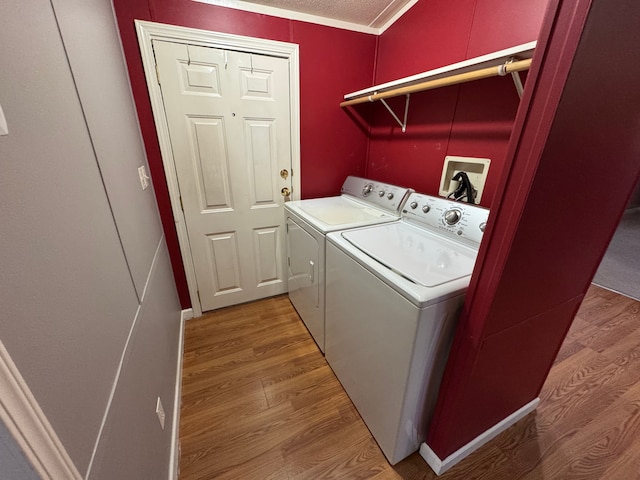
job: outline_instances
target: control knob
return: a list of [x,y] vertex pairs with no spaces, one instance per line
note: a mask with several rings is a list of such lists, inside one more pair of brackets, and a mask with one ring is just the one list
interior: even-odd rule
[[418,203],[414,201],[410,203],[410,207],[413,209],[416,209],[418,205]]
[[379,196],[379,197],[383,197],[385,195],[385,191],[383,190],[381,190],[378,192]]
[[387,194],[387,196],[388,200],[392,200],[394,198],[394,194],[391,192]]
[[373,184],[369,183],[364,186],[362,192],[363,196],[368,196],[372,191],[374,187],[373,188]]
[[424,205],[422,208],[423,213],[427,214],[430,210],[430,206],[428,205]]
[[456,209],[452,209],[447,211],[444,213],[444,218],[445,222],[449,225],[454,225],[459,221],[461,217],[461,211]]
[[486,227],[486,222],[482,222],[479,226],[480,231],[483,232],[485,231]]

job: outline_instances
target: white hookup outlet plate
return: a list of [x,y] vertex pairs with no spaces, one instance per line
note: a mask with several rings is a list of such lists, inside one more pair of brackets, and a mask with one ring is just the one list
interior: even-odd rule
[[156,409],[156,413],[158,417],[161,427],[164,431],[165,424],[165,420],[166,416],[160,397],[158,397],[157,400]]
[[486,180],[490,164],[491,159],[453,156],[446,156],[444,162],[439,191],[439,195],[446,197],[458,187],[458,182],[451,179],[460,171],[466,172],[472,185],[477,192],[474,201],[476,204],[480,203]]
[[138,168],[138,172],[141,185],[142,189],[145,190],[149,187],[149,181],[150,177],[147,174],[145,166],[143,165]]
[[0,104],[0,135],[8,135],[8,127],[7,123],[6,118],[2,109],[2,107]]

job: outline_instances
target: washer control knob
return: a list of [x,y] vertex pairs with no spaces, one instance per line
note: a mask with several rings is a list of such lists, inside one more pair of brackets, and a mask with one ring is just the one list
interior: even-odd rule
[[456,209],[452,209],[447,211],[444,213],[444,218],[445,222],[449,225],[454,225],[459,221],[461,217],[461,211]]
[[416,209],[418,205],[418,203],[414,201],[410,203],[411,210],[412,209]]
[[479,226],[479,229],[482,231],[480,232],[484,232],[486,227],[486,222],[482,222]]
[[378,192],[379,196],[379,197],[383,197],[385,195],[385,191],[383,190],[381,190]]
[[429,212],[431,208],[430,207],[429,205],[424,205],[422,208],[423,213],[425,213],[425,214]]
[[368,196],[372,191],[374,187],[373,188],[373,184],[369,183],[364,186],[362,192],[363,196]]
[[392,200],[394,198],[394,194],[391,192],[387,194],[387,198],[388,200]]

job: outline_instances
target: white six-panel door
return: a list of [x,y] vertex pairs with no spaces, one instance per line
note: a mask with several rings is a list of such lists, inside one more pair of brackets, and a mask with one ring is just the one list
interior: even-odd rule
[[285,178],[279,173],[283,170],[291,171],[289,84],[288,60],[281,58],[154,40],[153,44],[168,126],[202,309],[205,311],[286,292],[285,235],[282,188],[291,188],[290,175]]

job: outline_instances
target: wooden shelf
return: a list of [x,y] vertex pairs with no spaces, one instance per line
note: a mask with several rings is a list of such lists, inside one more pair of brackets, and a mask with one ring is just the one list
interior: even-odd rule
[[341,107],[378,100],[435,88],[501,75],[512,74],[529,68],[536,44],[535,41],[506,49],[407,77],[354,92],[344,95],[345,101],[340,104]]

